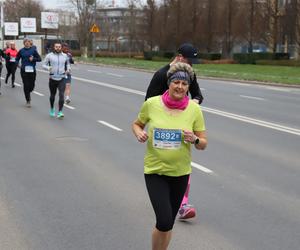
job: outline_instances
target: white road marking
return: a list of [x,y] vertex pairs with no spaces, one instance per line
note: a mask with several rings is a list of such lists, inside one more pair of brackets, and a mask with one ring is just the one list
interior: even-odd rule
[[191,166],[204,172],[209,174],[213,173],[213,171],[194,162],[191,162]]
[[86,70],[89,72],[98,73],[103,73],[100,71],[90,70]]
[[274,87],[268,86],[261,86],[261,88],[265,88],[265,89],[278,91],[287,92],[291,92],[291,89],[287,88]]
[[64,105],[65,107],[71,109],[71,110],[75,110],[75,107],[65,104]]
[[36,91],[34,91],[32,92],[39,96],[43,96],[45,95]]
[[145,92],[140,91],[124,87],[116,85],[106,83],[102,82],[98,82],[93,80],[89,80],[84,78],[80,78],[78,77],[72,76],[72,78],[77,80],[94,84],[100,86],[108,87],[109,88],[116,89],[130,93],[141,95],[141,96],[145,96]]
[[237,120],[265,127],[280,131],[296,135],[300,136],[300,129],[293,128],[274,123],[267,122],[260,120],[251,118],[244,116],[238,115],[231,113],[218,110],[205,107],[202,107],[202,110],[211,113],[226,117]]
[[201,87],[200,90],[205,91],[206,89]]
[[249,99],[260,100],[265,100],[265,98],[256,97],[244,95],[240,95],[240,97]]
[[102,124],[113,129],[117,131],[123,131],[123,130],[107,122],[100,120],[98,120],[98,123]]
[[[300,129],[293,128],[274,123],[266,122],[261,120],[255,119],[249,117],[238,115],[231,113],[218,110],[204,107],[202,105],[202,110],[211,113],[222,116],[241,121],[253,124],[260,126],[265,127],[284,132],[300,136]],[[132,89],[102,82],[98,82],[93,80],[90,80],[83,78],[73,76],[72,78],[77,80],[94,84],[100,86],[102,86],[114,89],[118,89],[118,90],[143,96],[145,96],[145,92]],[[49,73],[47,71],[41,70],[37,71]]]
[[108,75],[119,77],[123,77],[125,76],[117,74],[111,73],[105,73]]
[[[41,93],[36,91],[33,91],[33,93],[39,96],[43,96],[45,95]],[[14,84],[16,85],[14,86],[21,87],[21,84],[15,82]]]

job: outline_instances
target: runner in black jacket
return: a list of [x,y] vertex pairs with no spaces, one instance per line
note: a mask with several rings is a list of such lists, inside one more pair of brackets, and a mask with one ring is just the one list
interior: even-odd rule
[[3,51],[3,50],[0,49],[0,96],[1,94],[1,77],[3,66],[2,60],[5,59],[5,55]]
[[[167,71],[170,69],[170,65],[178,62],[182,62],[190,64],[190,65],[198,63],[197,53],[197,49],[193,45],[188,43],[185,43],[180,46],[178,50],[178,54],[172,62],[158,70],[154,75],[149,85],[146,93],[145,100],[151,97],[162,95],[169,88],[168,85]],[[187,189],[180,207],[179,212],[179,219],[187,219],[192,218],[196,216],[196,211],[193,205],[188,203],[188,198],[190,186],[190,177],[189,179]],[[196,75],[194,75],[194,80],[191,79],[191,83],[189,87],[189,91],[193,100],[200,105],[203,101],[203,97],[196,78]]]
[[[185,44],[181,45],[178,50],[178,54],[174,60],[169,64],[163,67],[156,72],[153,77],[149,85],[146,93],[145,100],[149,98],[154,96],[161,95],[168,89],[167,80],[167,72],[169,69],[171,64],[173,64],[180,61],[181,62],[185,62],[190,64],[191,65],[198,62],[197,55],[197,50],[190,44]],[[196,74],[194,78],[194,79],[191,83],[189,90],[190,93],[193,100],[194,100],[198,103],[201,104],[203,100],[203,97],[197,81]]]

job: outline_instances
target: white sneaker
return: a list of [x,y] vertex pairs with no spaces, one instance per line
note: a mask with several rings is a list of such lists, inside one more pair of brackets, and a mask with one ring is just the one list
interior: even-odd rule
[[71,102],[71,101],[69,97],[66,97],[65,103],[68,104]]

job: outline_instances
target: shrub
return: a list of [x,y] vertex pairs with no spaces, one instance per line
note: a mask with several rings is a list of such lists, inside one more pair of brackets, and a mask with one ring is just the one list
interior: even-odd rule
[[163,57],[166,58],[170,59],[174,57],[175,56],[175,52],[167,51],[163,53]]
[[152,51],[144,51],[143,53],[145,61],[146,60],[152,60],[153,55]]
[[220,60],[221,58],[221,54],[219,53],[201,53],[197,56],[201,59],[210,60]]
[[300,67],[300,61],[294,60],[257,60],[256,63],[258,65],[266,65],[283,66],[291,66]]
[[289,59],[289,53],[275,53],[266,52],[262,53],[235,53],[233,57],[238,63],[243,64],[256,64],[256,61],[261,60],[276,60]]
[[219,60],[201,60],[201,64],[234,64],[237,62],[232,59],[221,59]]

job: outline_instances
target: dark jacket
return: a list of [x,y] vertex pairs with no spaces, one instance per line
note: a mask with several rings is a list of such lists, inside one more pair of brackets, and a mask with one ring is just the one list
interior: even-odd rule
[[[22,59],[21,68],[21,70],[24,70],[25,66],[33,66],[33,67],[35,71],[36,62],[40,62],[41,60],[41,58],[36,49],[36,47],[25,48],[24,46],[18,53],[16,59],[17,64],[21,58]],[[30,56],[33,56],[33,60],[31,62],[29,59]]]
[[[170,68],[170,65],[167,65],[156,71],[149,85],[146,93],[145,100],[146,100],[151,97],[161,95],[168,89],[168,86],[167,81],[168,83],[167,73]],[[200,89],[195,74],[194,79],[189,87],[189,91],[191,95],[192,99],[197,99],[201,105],[202,101],[203,101],[203,97]]]

